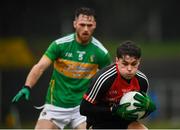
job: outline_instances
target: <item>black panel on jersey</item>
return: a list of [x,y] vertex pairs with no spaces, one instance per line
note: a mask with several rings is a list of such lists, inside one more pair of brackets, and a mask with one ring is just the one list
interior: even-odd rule
[[[104,72],[105,73],[113,67],[117,67],[116,66],[115,64],[111,64],[113,65],[109,65],[109,66],[102,69],[97,73],[96,74],[92,79],[90,83],[90,87],[91,87],[88,91],[87,93],[91,93],[90,92],[93,88],[97,80],[104,80],[100,83],[104,83],[101,85],[104,87],[101,87],[97,96],[96,99],[101,100],[101,98],[108,90],[112,85],[114,81],[117,76],[117,74],[118,73],[114,72],[116,74],[111,75],[113,76],[107,75],[102,78],[100,78],[101,74],[102,76]],[[109,79],[104,79],[107,78]]]
[[142,72],[141,74],[137,74],[135,75],[138,80],[140,87],[140,91],[142,91],[146,93],[147,93],[147,90],[149,86],[148,81],[148,80],[144,74]]

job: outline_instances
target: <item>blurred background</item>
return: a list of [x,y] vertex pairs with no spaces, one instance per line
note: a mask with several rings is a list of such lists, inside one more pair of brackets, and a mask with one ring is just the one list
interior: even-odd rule
[[52,67],[48,69],[40,79],[31,93],[32,97],[31,102],[29,103],[23,101],[14,105],[10,102],[18,91],[24,84],[27,75],[31,68],[41,57],[51,42],[74,31],[72,24],[74,17],[74,12],[76,8],[83,6],[94,8],[97,16],[97,28],[94,34],[94,36],[102,42],[110,52],[114,60],[115,54],[115,49],[123,40],[133,40],[141,46],[143,55],[140,69],[146,74],[149,79],[150,85],[149,93],[152,98],[157,104],[157,111],[143,121],[149,128],[180,128],[180,104],[178,101],[180,98],[180,43],[180,19],[179,15],[180,9],[179,7],[180,1],[176,0],[153,0],[149,1],[141,0],[72,0],[56,0],[46,1],[36,0],[13,1],[9,0],[3,1],[0,1],[0,128],[33,128],[39,115],[40,110],[34,109],[33,105],[43,105],[49,80],[51,75]]

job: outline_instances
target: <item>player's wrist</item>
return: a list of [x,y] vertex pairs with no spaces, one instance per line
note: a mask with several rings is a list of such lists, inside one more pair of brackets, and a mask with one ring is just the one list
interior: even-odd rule
[[31,87],[27,85],[24,85],[23,88],[27,88],[30,92],[31,91]]
[[118,114],[117,113],[118,105],[114,105],[110,108],[112,113],[114,115]]

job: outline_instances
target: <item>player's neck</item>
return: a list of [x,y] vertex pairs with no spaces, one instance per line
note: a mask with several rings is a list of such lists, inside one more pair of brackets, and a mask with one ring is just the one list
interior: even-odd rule
[[131,81],[131,79],[125,79],[125,78],[121,76],[123,80],[125,80],[129,85]]
[[89,40],[83,41],[80,37],[79,38],[77,34],[75,34],[75,38],[77,42],[78,43],[82,45],[87,45],[91,39],[92,38],[87,39]]

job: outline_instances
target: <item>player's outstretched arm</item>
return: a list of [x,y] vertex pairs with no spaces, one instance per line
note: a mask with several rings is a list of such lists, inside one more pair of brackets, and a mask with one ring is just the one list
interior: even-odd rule
[[45,70],[50,66],[52,62],[48,57],[44,55],[36,65],[34,65],[27,77],[25,84],[25,85],[30,87],[31,88],[35,85],[38,80]]
[[16,95],[13,99],[12,102],[18,102],[20,98],[26,98],[24,99],[29,100],[30,95],[30,91],[31,89],[36,83],[46,69],[50,66],[52,62],[49,58],[44,55],[36,65],[34,65],[27,77],[25,84],[22,88]]

